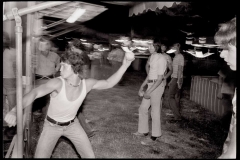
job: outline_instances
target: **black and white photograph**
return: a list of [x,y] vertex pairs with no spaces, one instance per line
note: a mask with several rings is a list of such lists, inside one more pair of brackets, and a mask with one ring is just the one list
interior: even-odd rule
[[3,158],[71,158],[151,159],[233,159],[237,158],[236,147],[237,143],[236,104],[237,90],[236,23],[237,1],[3,1],[3,90],[2,137],[2,152]]

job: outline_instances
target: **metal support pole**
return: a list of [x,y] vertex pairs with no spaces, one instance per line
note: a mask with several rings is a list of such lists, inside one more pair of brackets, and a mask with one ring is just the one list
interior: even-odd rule
[[4,1],[3,4],[3,15],[4,15],[5,3]]
[[[32,36],[33,30],[33,25],[34,13],[30,14],[27,14],[27,29],[26,50],[26,88],[24,92],[25,94],[31,91],[33,87],[33,83],[32,80],[33,76],[32,65],[32,50],[31,48],[33,44]],[[31,139],[31,132],[32,114],[32,104],[30,104],[24,111],[24,118],[23,122],[24,126],[23,125],[24,131],[24,158],[32,158],[30,157]],[[27,2],[29,7],[33,6],[36,2],[33,2],[29,1],[31,2]]]
[[12,11],[13,14],[15,19],[16,24],[15,28],[16,40],[16,79],[17,103],[17,158],[23,158],[23,116],[22,97],[22,34],[23,30],[21,24],[22,26],[22,21],[20,16],[18,14],[18,10],[17,8],[13,8]]
[[[53,7],[59,5],[64,4],[69,2],[71,1],[54,1],[50,2],[46,2],[42,3],[29,7],[18,10],[18,15],[20,16],[25,15],[30,13],[39,11],[44,9]],[[7,20],[7,19],[9,20],[14,19],[14,15],[10,12],[6,13],[3,17],[3,21]]]

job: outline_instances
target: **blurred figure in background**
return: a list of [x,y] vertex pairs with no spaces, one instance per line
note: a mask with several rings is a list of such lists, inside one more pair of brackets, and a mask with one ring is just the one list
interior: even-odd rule
[[[43,37],[42,36],[39,40],[37,48],[36,60],[37,64],[36,63],[35,80],[35,87],[37,87],[42,84],[47,83],[50,79],[55,78],[55,74],[59,71],[60,67],[60,56],[56,53],[51,51],[51,42],[47,39]],[[50,99],[50,95],[49,94],[45,96],[37,99],[36,99],[33,104],[33,110],[35,115],[43,114],[45,115],[47,111],[48,107],[48,104]],[[42,114],[41,112],[41,107],[42,108]]]
[[[221,46],[223,50],[220,55],[220,57],[224,59],[227,63],[231,69],[231,70],[235,71],[237,70],[236,61],[236,17],[231,20],[225,23],[221,24],[219,29],[215,35],[214,40],[215,38],[215,42]],[[236,88],[235,91],[234,96],[232,100],[233,108],[233,112],[230,126],[228,136],[224,144],[223,149],[222,155],[219,158],[223,159],[227,159],[232,158],[236,159],[236,142],[237,144],[236,135],[236,117],[237,119],[236,110]]]
[[164,78],[166,82],[166,84],[163,96],[162,97],[161,105],[163,104],[169,106],[170,108],[168,101],[166,99],[167,96],[166,96],[168,92],[168,87],[166,87],[169,82],[171,78],[170,76],[172,75],[173,71],[172,60],[171,56],[166,53],[168,49],[167,44],[165,42],[161,42],[159,52],[166,58],[167,62],[167,71],[165,75],[164,74]]
[[[10,44],[10,38],[8,34],[8,33],[3,31],[3,106],[4,108],[7,112],[13,108],[16,104],[16,52],[15,48],[11,47]],[[12,137],[16,132],[16,127],[12,128],[8,128],[5,132],[7,136]]]
[[167,44],[163,42],[160,44],[160,53],[164,56],[167,61],[167,67],[168,65],[167,70],[167,71],[165,75],[164,74],[164,79],[165,79],[167,83],[168,81],[170,76],[172,75],[173,71],[172,60],[171,56],[170,56],[166,53],[167,49]]
[[[50,51],[56,53],[60,58],[61,55],[61,51],[59,51],[59,48],[56,43],[51,42],[51,46]],[[60,70],[59,70],[55,73],[55,77],[61,76],[60,75]]]
[[97,79],[101,79],[103,78],[101,72],[102,74],[101,70],[102,72],[103,58],[103,53],[97,49],[100,49],[101,47],[101,45],[94,44],[93,46],[93,50],[90,54],[91,64],[91,78]]
[[[165,58],[162,54],[155,52],[158,50],[158,46],[156,44],[152,44],[150,45],[149,46],[149,51],[151,54],[150,58],[148,60],[149,70],[146,78],[140,88],[138,94],[139,96],[143,97],[141,104],[139,108],[139,112],[138,131],[134,133],[133,134],[138,137],[145,137],[147,138],[142,141],[141,140],[141,144],[146,145],[153,145],[156,143],[157,139],[161,137],[162,136],[161,125],[161,98],[163,94],[165,88],[166,82],[163,78],[167,68],[167,62]],[[151,137],[146,137],[149,133],[149,113],[149,109],[151,105],[152,128],[152,133]],[[144,93],[143,89],[147,84],[148,87],[147,89]]]
[[[124,60],[125,53],[121,48],[112,46],[112,49],[108,55],[107,59],[108,59],[111,65],[111,69],[112,73],[111,74],[115,73],[120,67],[122,64],[123,58]],[[123,79],[124,75],[118,84],[120,84],[121,85],[123,81]]]
[[184,62],[184,58],[180,51],[180,44],[178,43],[174,43],[171,48],[172,49],[176,51],[174,53],[175,55],[173,59],[172,65],[173,70],[171,76],[171,80],[168,84],[168,87],[167,100],[171,109],[172,110],[174,115],[174,119],[168,122],[176,122],[182,120],[182,118],[180,112],[180,91],[182,87],[183,81],[183,76]]

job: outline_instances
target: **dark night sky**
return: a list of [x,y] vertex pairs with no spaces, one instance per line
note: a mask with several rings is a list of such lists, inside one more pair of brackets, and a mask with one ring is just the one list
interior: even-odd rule
[[[198,1],[196,2],[183,2],[175,8],[174,7],[153,11],[148,11],[136,16],[129,17],[129,7],[110,5],[108,6],[108,10],[105,11],[91,20],[90,20],[82,24],[86,26],[86,27],[94,30],[98,32],[109,34],[124,34],[131,35],[134,37],[139,37],[143,38],[150,37],[159,38],[176,39],[178,38],[182,40],[185,39],[186,35],[178,30],[180,29],[189,32],[193,32],[196,34],[193,36],[208,36],[212,37],[218,29],[218,24],[229,20],[233,18],[236,14],[236,2],[226,2],[218,1],[214,2],[210,1],[205,2],[203,1]],[[70,36],[70,37],[78,35],[77,31],[72,31],[74,32],[67,33],[66,36]]]
[[[133,31],[139,32],[145,36],[159,35],[164,34],[171,34],[174,29],[181,29],[189,31],[194,31],[199,33],[199,35],[204,35],[202,34],[210,35],[214,33],[219,23],[224,22],[233,18],[236,13],[236,2],[215,2],[207,1],[207,3],[203,1],[196,2],[184,2],[189,4],[188,7],[177,6],[179,7],[171,10],[177,15],[173,16],[169,16],[162,11],[157,9],[156,11],[149,11],[140,15],[131,17],[128,16],[128,7],[114,7],[109,9],[85,24],[90,28],[106,33],[123,33],[130,32],[132,27]],[[193,24],[191,27],[187,27],[185,24],[189,22]]]

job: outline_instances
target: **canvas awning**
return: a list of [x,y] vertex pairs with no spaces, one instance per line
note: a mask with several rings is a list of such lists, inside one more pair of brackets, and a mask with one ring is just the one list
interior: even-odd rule
[[145,11],[151,10],[154,11],[158,8],[158,9],[162,9],[164,6],[168,8],[179,4],[182,2],[143,2],[138,4],[137,4],[130,8],[129,11],[129,17],[134,16],[132,15],[137,15],[143,13]]

